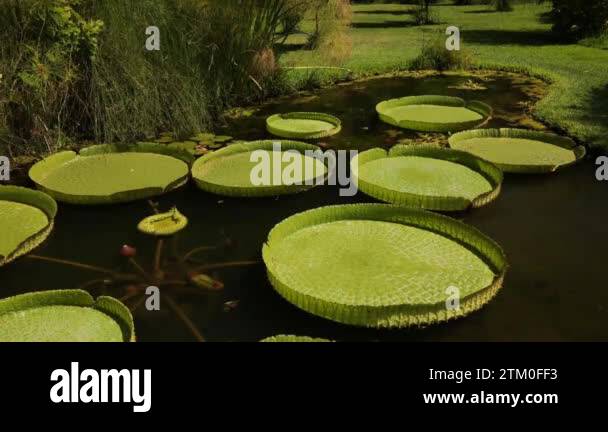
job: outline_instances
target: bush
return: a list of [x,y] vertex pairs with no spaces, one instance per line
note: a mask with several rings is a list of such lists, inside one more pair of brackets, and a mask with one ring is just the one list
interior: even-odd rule
[[472,53],[466,49],[462,49],[459,51],[454,50],[450,51],[445,47],[445,36],[437,36],[430,39],[425,39],[420,54],[410,63],[410,68],[416,70],[425,70],[430,69],[439,71],[452,70],[466,70],[472,68],[474,63]]
[[[132,0],[110,1],[84,0],[1,0],[0,5],[0,95],[0,143],[12,145],[11,153],[53,151],[65,144],[67,139],[106,142],[139,140],[162,130],[172,131],[181,136],[208,128],[216,114],[232,104],[253,102],[275,92],[275,86],[279,84],[277,62],[272,47],[278,39],[291,0],[232,0],[228,1],[180,0]],[[161,34],[161,52],[144,51],[145,29],[151,25],[159,27]]]
[[608,0],[597,0],[593,1],[585,0],[553,0],[553,8],[551,14],[551,19],[553,23],[553,30],[558,33],[579,38],[590,36],[599,35],[608,30]]

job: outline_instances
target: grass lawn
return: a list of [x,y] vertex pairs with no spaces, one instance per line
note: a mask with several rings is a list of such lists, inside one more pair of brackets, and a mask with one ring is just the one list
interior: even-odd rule
[[[556,128],[562,130],[591,147],[608,151],[608,49],[602,49],[606,44],[590,44],[597,47],[585,46],[581,44],[563,44],[556,41],[550,31],[550,24],[544,23],[543,14],[551,8],[548,1],[545,5],[527,4],[517,5],[513,11],[500,13],[492,11],[489,6],[455,6],[444,4],[436,6],[440,24],[429,26],[415,26],[411,12],[414,6],[391,4],[355,5],[351,32],[353,43],[352,57],[344,66],[361,76],[407,69],[410,61],[419,53],[424,39],[444,32],[448,24],[460,27],[464,48],[470,49],[481,67],[521,70],[546,78],[552,82],[549,94],[535,107],[534,113],[538,118]],[[320,59],[315,59],[310,51],[294,50],[282,55],[283,64],[297,66],[309,66],[322,64]],[[298,44],[298,35],[288,42]]]

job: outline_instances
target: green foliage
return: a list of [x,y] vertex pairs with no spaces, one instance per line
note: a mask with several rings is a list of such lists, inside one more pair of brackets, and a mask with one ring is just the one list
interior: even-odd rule
[[[273,47],[279,36],[282,20],[289,11],[290,0],[232,0],[224,2],[155,0],[96,1],[92,0],[12,0],[0,3],[0,75],[0,131],[5,130],[0,136],[11,154],[57,150],[73,140],[87,139],[102,142],[132,142],[156,135],[160,130],[171,130],[176,137],[185,137],[197,131],[210,129],[212,117],[232,104],[253,102],[274,93],[282,83]],[[161,51],[145,51],[146,27],[154,25],[160,29]]]
[[90,68],[98,49],[98,39],[104,24],[98,20],[84,18],[78,11],[80,0],[16,0],[5,2],[0,8],[0,39],[4,42],[0,46],[0,75],[4,76],[0,84],[0,121],[3,116],[10,134],[4,138],[5,142],[17,140],[17,144],[32,141],[38,149],[45,148],[50,151],[66,142],[65,134],[75,135],[86,121],[87,104],[86,91]]
[[473,67],[474,61],[472,52],[463,46],[460,50],[448,50],[446,47],[446,40],[445,36],[433,36],[429,38],[424,37],[420,54],[410,62],[410,68],[419,70],[432,69],[440,71],[451,70],[467,70]]

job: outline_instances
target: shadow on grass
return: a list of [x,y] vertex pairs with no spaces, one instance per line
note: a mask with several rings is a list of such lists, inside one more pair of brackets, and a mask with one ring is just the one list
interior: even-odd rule
[[280,55],[281,54],[307,49],[307,45],[304,43],[288,43],[282,44],[278,43],[274,45],[275,52]]
[[404,21],[384,21],[382,22],[353,22],[351,25],[352,28],[368,29],[381,28],[403,28],[416,26],[416,24],[412,22]]
[[500,13],[500,12],[494,9],[481,9],[483,10],[478,10],[464,11],[465,14],[489,14]]
[[503,45],[508,44],[513,45],[532,46],[555,45],[562,44],[556,35],[549,31],[523,31],[501,30],[468,30],[464,29],[462,32],[463,39],[470,43],[474,43],[484,45]]
[[398,16],[413,15],[415,11],[414,9],[408,9],[410,10],[390,11],[379,10],[359,11],[354,11],[355,14],[359,14],[363,15],[367,14],[372,15],[393,15]]

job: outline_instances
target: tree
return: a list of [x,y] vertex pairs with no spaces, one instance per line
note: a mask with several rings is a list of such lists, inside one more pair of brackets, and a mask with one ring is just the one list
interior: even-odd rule
[[553,8],[551,13],[551,17],[553,24],[553,30],[563,35],[571,35],[577,37],[582,37],[601,34],[603,32],[608,31],[608,0],[598,0],[594,1],[584,0],[553,0]]

